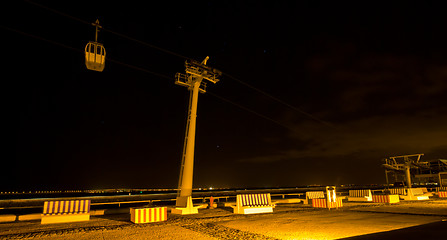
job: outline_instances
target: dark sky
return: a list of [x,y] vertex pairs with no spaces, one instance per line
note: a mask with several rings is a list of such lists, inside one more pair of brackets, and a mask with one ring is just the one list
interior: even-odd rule
[[[13,123],[4,127],[13,130],[12,146],[5,149],[2,164],[1,189],[9,190],[122,188],[177,188],[185,129],[188,100],[188,89],[174,84],[175,72],[184,72],[184,59],[126,39],[106,30],[115,32],[199,61],[210,55],[208,65],[222,70],[225,74],[216,85],[208,84],[208,93],[199,96],[194,175],[194,187],[258,187],[297,186],[311,184],[365,184],[386,182],[380,159],[395,155],[425,153],[424,160],[447,158],[447,16],[444,7],[437,1],[406,2],[370,1],[343,2],[339,1],[163,1],[141,5],[141,1],[34,1],[50,8],[85,21],[94,22],[98,17],[105,30],[98,35],[110,59],[171,77],[167,79],[108,60],[103,73],[85,70],[83,51],[86,42],[94,39],[94,27],[27,2],[19,2],[4,8],[8,13],[2,17],[3,62],[2,66],[5,97],[4,118]],[[73,48],[68,48],[40,39],[35,36]],[[295,108],[288,107],[268,96],[276,98]],[[252,87],[240,83],[231,77],[237,78]]]

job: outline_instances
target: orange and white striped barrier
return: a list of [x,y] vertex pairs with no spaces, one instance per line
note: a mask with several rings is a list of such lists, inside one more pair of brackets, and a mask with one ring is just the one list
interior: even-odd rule
[[389,190],[392,195],[407,195],[407,193],[406,188],[390,188]]
[[86,221],[90,220],[90,206],[91,200],[65,200],[61,201],[44,201],[43,213],[41,216],[41,224],[43,224],[69,222]]
[[349,201],[372,201],[372,197],[371,190],[369,189],[361,189],[357,190],[349,190],[348,202]]
[[376,203],[397,203],[401,200],[399,200],[399,195],[372,195],[372,201]]
[[155,222],[166,221],[167,219],[167,207],[158,207],[154,208],[130,208],[131,216],[131,221],[134,223],[144,223]]
[[322,198],[325,198],[325,195],[323,191],[308,191],[310,192],[306,192],[306,198],[304,202],[304,204],[311,204],[312,202],[308,200]]
[[241,203],[241,206],[255,206],[253,207],[259,206],[263,206],[272,204],[271,203],[270,196],[269,192],[268,194],[241,194],[237,195]]
[[238,194],[236,200],[236,205],[237,206],[233,207],[234,213],[240,214],[244,214],[263,213],[273,212],[273,208],[276,205],[271,202],[271,197],[270,193],[264,193],[262,194]]
[[336,202],[329,202],[329,206],[327,203],[328,203],[326,198],[315,198],[313,199],[312,200],[312,207],[319,208],[336,208],[341,207],[343,206],[342,201],[342,199],[338,198],[337,197]]
[[438,192],[438,197],[443,198],[447,198],[447,192]]

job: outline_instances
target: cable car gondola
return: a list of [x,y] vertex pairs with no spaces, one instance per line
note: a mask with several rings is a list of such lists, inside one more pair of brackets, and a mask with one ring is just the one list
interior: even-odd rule
[[99,20],[96,20],[96,22],[91,24],[96,27],[95,39],[94,43],[93,41],[89,41],[85,48],[85,64],[87,68],[87,69],[101,72],[104,70],[105,64],[105,58],[106,52],[104,46],[100,43],[97,42],[98,28],[102,28],[99,24]]

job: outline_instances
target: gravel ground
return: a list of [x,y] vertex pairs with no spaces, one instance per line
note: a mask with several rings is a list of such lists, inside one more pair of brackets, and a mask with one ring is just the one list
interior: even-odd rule
[[134,227],[130,228],[100,229],[92,231],[92,230],[71,232],[57,232],[55,233],[30,236],[19,237],[19,239],[36,239],[67,240],[72,240],[87,239],[91,240],[118,239],[133,239],[137,240],[142,239],[193,239],[197,240],[216,239],[207,235],[183,228],[184,227],[169,225],[155,225],[148,227]]
[[157,239],[264,239],[334,239],[387,231],[420,225],[439,221],[447,217],[447,200],[435,200],[437,201],[414,202],[408,202],[390,205],[373,203],[347,203],[344,207],[337,210],[317,209],[301,204],[287,204],[276,207],[273,213],[262,214],[240,215],[233,214],[229,208],[207,209],[200,210],[199,214],[182,216],[169,214],[167,221],[158,223],[136,224],[130,223],[130,214],[121,214],[98,216],[92,216],[90,221],[86,222],[41,225],[39,221],[30,221],[7,223],[0,223],[0,239]]

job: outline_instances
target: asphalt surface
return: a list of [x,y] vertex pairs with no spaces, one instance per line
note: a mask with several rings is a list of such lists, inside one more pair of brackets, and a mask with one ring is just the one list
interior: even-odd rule
[[345,238],[343,239],[356,240],[375,240],[379,239],[384,240],[391,240],[404,239],[408,240],[417,239],[421,240],[430,239],[446,239],[447,235],[447,221],[439,221],[430,223],[417,226],[411,227],[395,230],[384,232],[363,235]]

